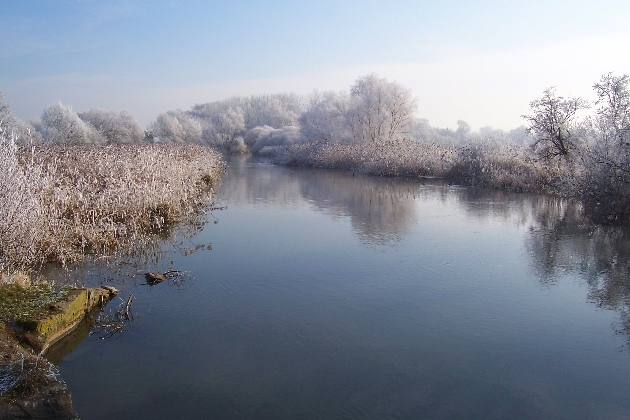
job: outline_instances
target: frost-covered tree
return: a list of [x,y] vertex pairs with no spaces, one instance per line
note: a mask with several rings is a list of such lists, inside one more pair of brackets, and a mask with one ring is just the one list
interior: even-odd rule
[[212,121],[215,116],[227,112],[230,108],[234,110],[240,109],[243,116],[246,131],[255,127],[267,125],[277,129],[286,126],[296,126],[298,119],[305,109],[303,96],[292,94],[274,94],[245,97],[233,97],[225,100],[195,105],[188,113],[198,119],[203,123]]
[[609,217],[617,217],[622,214],[630,214],[630,79],[627,74],[619,77],[610,73],[605,75],[593,86],[598,98],[596,102],[599,106],[594,117],[586,121],[583,128],[589,139],[587,146],[582,158],[584,169],[578,182],[579,188],[579,193],[589,206],[593,210],[600,216]]
[[540,157],[547,159],[556,157],[567,158],[573,151],[578,140],[574,132],[574,119],[577,112],[588,107],[588,103],[584,99],[571,97],[566,98],[556,95],[555,86],[545,90],[542,97],[531,102],[529,107],[533,113],[521,116],[529,122],[528,131],[533,140],[532,145]]
[[79,118],[83,121],[89,124],[106,139],[107,143],[130,143],[139,142],[144,139],[144,132],[136,120],[129,112],[125,111],[118,113],[114,111],[108,111],[96,108],[78,114]]
[[42,143],[42,137],[32,124],[23,122],[12,114],[10,106],[4,99],[3,91],[0,91],[0,124],[6,136],[12,136],[16,144],[27,144]]
[[150,124],[149,129],[156,137],[157,141],[164,142],[187,143],[197,143],[201,141],[202,131],[201,123],[197,119],[181,110],[176,110],[160,114],[154,122]]
[[369,142],[406,139],[411,138],[416,104],[410,90],[395,82],[390,82],[373,74],[359,78],[351,88],[351,102],[347,113],[347,117],[352,135],[355,142]]
[[214,113],[209,120],[204,122],[206,126],[203,130],[202,138],[204,142],[210,145],[228,150],[235,148],[240,149],[240,143],[242,143],[242,137],[245,127],[242,109],[230,107],[223,112]]
[[616,76],[612,73],[608,73],[602,77],[598,83],[595,83],[593,87],[598,97],[596,104],[601,106],[597,112],[602,128],[606,130],[606,134],[614,136],[618,145],[630,145],[630,91],[629,87],[630,79],[629,75]]
[[259,126],[247,131],[244,138],[244,142],[253,153],[259,153],[264,147],[288,146],[300,142],[300,129],[295,126],[288,126],[278,129],[268,126]]
[[47,143],[72,144],[95,143],[105,143],[106,139],[90,125],[81,120],[71,107],[58,102],[51,105],[43,111],[41,118],[41,125],[43,140]]
[[323,142],[335,141],[345,143],[350,143],[353,139],[347,115],[351,98],[345,93],[327,92],[321,93],[316,90],[309,98],[309,105],[306,111],[300,116],[299,123],[302,137],[307,141],[325,141]]
[[243,108],[245,117],[246,128],[250,129],[254,127],[266,125],[276,128],[280,128],[288,126],[296,126],[300,115],[305,111],[304,99],[302,96],[292,93],[287,94],[278,94],[253,96],[248,99],[246,107]]
[[308,141],[327,141],[363,143],[407,139],[412,137],[416,104],[409,90],[395,82],[390,82],[373,74],[371,74],[358,79],[351,88],[350,95],[342,93],[327,92],[322,94],[315,92],[309,99],[309,105],[299,120],[303,136]]
[[461,144],[466,142],[469,140],[473,133],[472,128],[466,121],[462,120],[458,120],[457,123],[458,128],[455,132],[455,135]]

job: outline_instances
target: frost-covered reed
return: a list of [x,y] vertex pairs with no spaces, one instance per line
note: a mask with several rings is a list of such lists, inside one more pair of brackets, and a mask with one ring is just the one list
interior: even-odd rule
[[316,142],[296,144],[288,147],[276,149],[274,160],[278,164],[321,168],[344,169],[371,175],[394,176],[443,175],[453,166],[458,153],[454,148],[430,144],[423,144],[409,140],[388,140],[390,141],[363,143]]
[[389,141],[351,144],[330,142],[302,143],[274,150],[276,163],[286,165],[352,170],[358,173],[385,176],[439,176],[458,183],[517,191],[553,191],[568,170],[562,165],[550,165],[535,158],[528,147],[512,143],[499,144],[491,142],[477,141],[462,147],[450,147],[407,140],[393,140]]
[[157,232],[177,221],[200,212],[211,197],[212,190],[222,173],[223,167],[219,154],[206,147],[188,144],[184,145],[169,144],[165,145],[136,144],[132,145],[59,145],[18,148],[11,133],[0,132],[0,272],[9,272],[16,269],[27,269],[48,261],[64,263],[78,259],[84,254],[107,252],[119,246],[132,243],[148,233]]
[[513,143],[502,143],[480,140],[472,142],[465,146],[457,148],[456,157],[452,160],[453,164],[444,174],[447,179],[461,184],[493,188],[516,192],[552,192],[567,196],[567,191],[562,184],[567,178],[570,171],[565,162],[548,162],[536,158],[531,148],[524,145]]

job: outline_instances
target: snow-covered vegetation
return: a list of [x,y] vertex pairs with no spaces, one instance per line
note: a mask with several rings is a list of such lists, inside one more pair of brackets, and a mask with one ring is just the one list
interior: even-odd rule
[[24,123],[10,116],[5,104],[1,110],[4,131],[11,134],[18,144],[100,144],[141,143],[142,139],[151,143],[174,143],[206,145],[225,153],[248,153],[269,155],[280,164],[344,169],[383,176],[442,176],[454,182],[518,191],[549,192],[581,200],[593,215],[611,220],[630,213],[630,98],[628,76],[604,75],[594,88],[597,99],[592,105],[580,98],[566,98],[557,95],[555,88],[546,89],[541,97],[530,103],[530,113],[523,116],[526,125],[507,131],[484,127],[475,132],[465,121],[458,121],[456,130],[432,127],[427,120],[416,117],[416,100],[406,87],[370,73],[358,79],[347,92],[314,92],[310,95],[278,94],[233,98],[193,106],[190,110],[172,110],[160,115],[143,131],[129,113],[95,109],[76,114],[68,106],[58,103],[46,108],[39,119]]
[[[3,118],[0,122],[0,274],[19,269],[28,269],[47,261],[67,262],[81,258],[85,253],[101,253],[134,243],[182,218],[197,214],[208,199],[223,170],[220,155],[211,149],[197,145],[107,144],[80,144],[102,137],[110,139],[115,135],[99,126],[98,130],[72,115],[68,108],[57,104],[45,111],[45,115],[58,116],[58,120],[41,118],[48,131],[44,139],[52,144],[23,146],[20,135],[28,130],[27,126],[11,116],[7,105],[3,103]],[[121,126],[135,126],[127,116],[91,111],[91,121],[100,116],[105,121],[118,121]],[[82,130],[83,138],[76,136],[77,130]],[[48,126],[50,120],[56,124]]]

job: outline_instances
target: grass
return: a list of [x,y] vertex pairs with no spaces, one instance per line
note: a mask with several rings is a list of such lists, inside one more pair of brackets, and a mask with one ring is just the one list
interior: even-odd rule
[[0,284],[0,321],[6,321],[12,319],[35,319],[49,312],[49,306],[54,302],[63,296],[67,289],[56,290],[52,284],[45,283],[25,287],[15,284]]

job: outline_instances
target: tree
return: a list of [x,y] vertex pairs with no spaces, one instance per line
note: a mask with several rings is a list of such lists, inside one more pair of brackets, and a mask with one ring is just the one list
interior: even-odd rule
[[211,145],[229,150],[238,142],[238,138],[242,135],[245,129],[244,117],[241,108],[234,109],[230,107],[224,112],[216,113],[211,116],[210,121],[205,122],[208,126],[204,129],[203,136],[204,141]]
[[597,110],[597,114],[603,127],[613,135],[619,145],[630,145],[630,90],[628,86],[630,82],[630,77],[627,75],[617,77],[612,73],[608,73],[601,78],[599,83],[595,83],[593,87],[598,97],[596,104],[602,106]]
[[594,117],[587,120],[586,129],[589,140],[582,160],[585,168],[580,179],[580,195],[587,205],[588,209],[595,212],[597,216],[609,218],[616,218],[623,214],[628,215],[630,211],[630,92],[629,88],[630,78],[626,75],[618,77],[610,73],[603,76],[593,87],[598,97],[596,104],[600,105]]
[[71,107],[65,105],[60,102],[56,102],[44,110],[42,114],[41,121],[42,136],[45,142],[50,143],[76,144],[89,143],[102,143],[106,142],[105,138],[96,131],[91,125],[86,123],[73,111]]
[[549,159],[556,157],[567,158],[573,150],[577,139],[574,135],[572,122],[577,112],[588,107],[588,103],[580,98],[566,98],[556,96],[555,86],[544,90],[543,97],[529,103],[532,114],[521,116],[529,122],[528,132],[534,141],[532,146],[542,158]]
[[350,99],[348,95],[343,93],[329,92],[322,93],[315,91],[309,98],[309,105],[307,109],[299,118],[300,132],[305,141],[325,141],[323,142],[335,141],[345,143],[352,142],[352,134],[349,127],[347,115],[349,106]]
[[33,125],[29,123],[25,123],[13,115],[9,104],[5,102],[3,93],[0,90],[0,126],[5,135],[12,136],[16,144],[27,144],[40,143],[42,142],[42,138]]
[[458,128],[455,132],[455,135],[458,139],[460,144],[464,144],[468,141],[470,136],[471,136],[472,130],[471,126],[465,121],[463,120],[458,120],[457,123]]
[[369,142],[407,138],[411,138],[416,107],[416,103],[411,94],[410,90],[395,82],[390,82],[373,74],[359,78],[351,88],[351,104],[347,112],[347,117],[353,137],[355,142]]
[[200,141],[202,133],[201,123],[195,118],[180,110],[176,110],[160,114],[154,122],[150,124],[148,131],[152,133],[161,142],[188,143],[195,143]]
[[78,114],[79,118],[90,125],[105,138],[108,143],[130,143],[143,141],[144,136],[143,131],[133,116],[129,112],[125,111],[120,112],[119,114],[113,111],[107,111],[97,108],[93,108],[88,111]]

